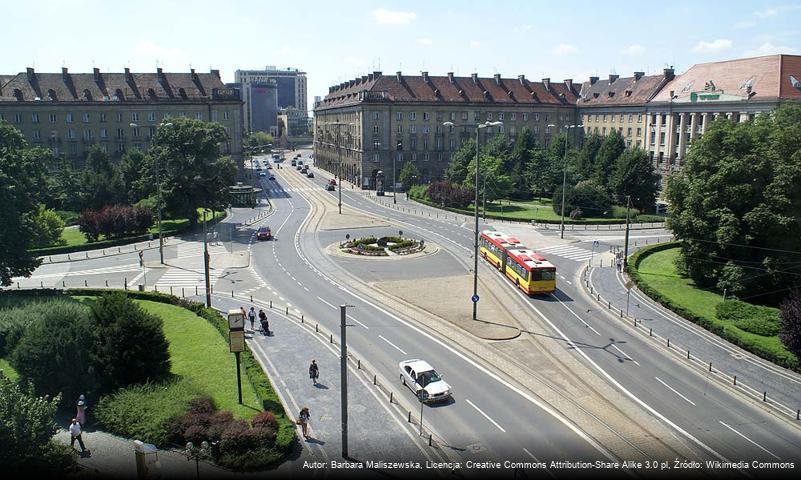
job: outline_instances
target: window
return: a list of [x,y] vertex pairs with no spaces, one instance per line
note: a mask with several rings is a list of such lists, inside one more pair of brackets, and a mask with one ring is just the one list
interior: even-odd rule
[[492,113],[487,111],[486,116],[487,121],[491,121],[493,117]]
[[456,147],[456,139],[452,137],[449,139],[449,143],[450,149],[455,149]]
[[438,112],[440,111],[436,112],[436,121],[438,122],[442,122],[444,118],[444,116],[443,112]]
[[539,133],[539,127],[540,126],[536,125],[533,127],[533,131],[534,135],[538,135]]
[[[535,122],[539,122],[540,120],[540,115],[539,113],[535,113],[534,116],[534,120]],[[546,118],[547,120],[547,117]]]
[[429,141],[428,137],[423,137],[423,150],[428,150],[429,148]]
[[71,113],[67,113],[65,119],[65,123],[73,123],[73,114]]
[[545,113],[544,119],[547,123],[550,119],[550,115],[549,113]]
[[106,128],[101,128],[100,131],[100,137],[103,138],[108,138],[108,132]]
[[35,140],[39,140],[41,137],[41,132],[38,130],[34,130],[33,133],[33,137]]
[[665,144],[665,132],[660,132],[660,146],[664,146]]
[[380,120],[380,112],[376,111],[374,112],[373,113],[373,120]]
[[409,129],[409,133],[412,134],[416,134],[416,125],[410,125]]
[[403,113],[401,112],[397,112],[396,116],[396,120],[399,122],[403,120]]
[[516,127],[512,126],[511,125],[509,132],[511,136],[515,136],[517,132],[516,131]]
[[108,146],[107,144],[103,144],[101,147],[101,148],[104,153],[108,153]]
[[619,122],[622,123],[623,123],[624,119],[624,115],[622,112],[619,117]]
[[430,127],[428,126],[424,126],[422,129],[422,133],[425,134],[429,134],[430,132]]
[[429,121],[430,119],[430,113],[428,112],[424,112],[423,115],[423,120],[425,121]]
[[627,137],[630,137],[632,134],[632,129],[633,128],[629,127],[627,129]]
[[380,129],[379,125],[374,125],[373,128],[373,134],[376,135],[380,134]]
[[52,123],[56,123],[57,119],[56,114],[49,114],[49,122]]
[[[156,113],[154,112],[149,112],[148,117],[148,121],[151,122],[155,122],[156,120]],[[216,115],[216,110],[215,112],[215,117]]]
[[100,113],[99,116],[99,120],[101,123],[105,123],[107,120],[106,113]]
[[628,114],[628,122],[631,123],[633,119],[633,114],[629,113],[631,114]]
[[641,131],[642,131],[641,127],[638,127],[637,130],[637,136],[640,137],[641,135]]
[[82,118],[83,123],[89,123],[90,121],[90,114],[88,113],[83,113]]
[[187,113],[185,112],[180,112],[179,116],[182,118],[186,118],[187,117]]
[[228,111],[224,111],[223,114],[223,120],[229,120],[230,112]]
[[93,139],[93,135],[91,129],[84,129],[83,132],[83,139],[87,141],[91,141]]
[[124,131],[122,128],[118,128],[117,131],[117,139],[124,139]]
[[640,122],[642,121],[642,113],[638,113],[637,121]]
[[603,114],[602,120],[605,122],[607,121],[607,114]]
[[416,119],[416,112],[409,112],[409,120],[411,121],[415,121]]
[[403,125],[401,124],[397,124],[396,128],[396,132],[399,134],[402,134],[403,130]]
[[528,121],[528,118],[529,114],[527,113],[523,113],[522,116],[522,120],[524,121]]
[[116,121],[118,122],[122,122],[122,113],[118,112],[116,115]]
[[606,133],[606,127],[602,127],[602,135],[604,135],[605,137]]
[[516,112],[512,112],[511,114],[510,112],[510,120],[515,121],[516,121],[517,117],[516,119],[517,115]]
[[32,113],[31,119],[32,123],[39,123],[39,114],[37,113]]
[[67,138],[70,139],[75,139],[76,137],[75,130],[70,128],[67,132]]
[[374,162],[378,163],[380,160],[380,154],[376,152],[376,153],[373,154],[373,162]]
[[131,117],[132,122],[138,122],[139,120],[139,113],[137,112],[132,112]]
[[655,145],[656,136],[656,132],[652,130],[650,140],[650,145]]
[[213,122],[217,122],[218,120],[219,113],[217,110],[213,110],[212,113],[212,120]]
[[551,133],[551,128],[550,126],[546,126],[544,132],[547,136],[548,135]]
[[16,113],[15,116],[15,123],[20,124],[22,123],[22,114],[18,113]]
[[430,160],[430,154],[427,152],[426,151],[423,155],[423,161],[427,161],[426,162]]
[[138,138],[139,136],[139,128],[133,128],[133,137]]
[[412,162],[416,162],[417,160],[417,154],[415,153],[411,153],[411,160]]
[[195,117],[196,120],[203,120],[203,117],[202,112],[196,112]]
[[498,120],[500,121],[504,120],[504,113],[500,112],[499,114],[498,112]]

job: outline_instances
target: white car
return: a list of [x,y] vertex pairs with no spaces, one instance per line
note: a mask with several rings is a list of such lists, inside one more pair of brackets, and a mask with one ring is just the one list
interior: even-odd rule
[[423,360],[417,359],[412,359],[403,361],[399,363],[400,375],[400,379],[403,384],[410,388],[415,395],[419,395],[419,390],[425,390],[428,394],[427,402],[437,402],[446,400],[451,398],[452,392],[451,386],[443,380],[442,376],[437,373],[430,364]]

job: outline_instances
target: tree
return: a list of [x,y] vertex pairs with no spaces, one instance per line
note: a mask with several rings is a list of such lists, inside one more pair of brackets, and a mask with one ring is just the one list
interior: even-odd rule
[[[565,215],[575,219],[585,217],[599,217],[608,215],[612,209],[611,199],[604,188],[603,188],[592,180],[584,180],[573,186],[567,185],[565,192],[565,205],[564,209]],[[552,204],[553,210],[557,215],[561,215],[562,190],[560,185],[553,194]]]
[[801,291],[796,290],[789,295],[780,305],[780,330],[779,337],[785,347],[801,359]]
[[593,178],[595,171],[595,167],[598,153],[604,140],[604,137],[597,134],[591,134],[585,138],[582,147],[577,157],[577,173],[583,180]]
[[163,332],[161,319],[144,311],[140,306],[121,292],[104,295],[92,304],[92,316],[95,327],[95,345],[93,349],[93,363],[101,367],[98,371],[98,379],[102,391],[108,392],[124,386],[163,378],[169,373],[170,367],[169,344]]
[[147,174],[148,170],[154,168],[154,164],[152,159],[138,148],[125,152],[118,167],[122,191],[125,193],[124,203],[134,204],[150,196],[156,194],[156,184],[148,181],[151,176]]
[[593,177],[597,185],[607,189],[611,194],[610,181],[617,161],[625,149],[625,142],[621,134],[616,130],[612,129],[611,133],[605,137],[601,145],[595,158],[595,163],[593,171]]
[[463,184],[466,178],[469,176],[468,165],[474,158],[476,154],[476,148],[475,139],[470,138],[463,142],[458,150],[451,155],[450,161],[445,173],[445,177],[450,183]]
[[30,470],[31,464],[41,465],[42,460],[51,460],[55,449],[52,440],[58,430],[55,419],[60,397],[36,396],[31,386],[23,387],[0,373],[0,446],[0,461],[6,471],[32,473]]
[[[237,169],[236,164],[228,157],[220,157],[220,145],[229,139],[224,127],[214,122],[206,122],[185,118],[172,118],[170,126],[162,126],[157,131],[150,148],[150,153],[156,162],[160,162],[161,170],[162,194],[165,210],[171,213],[177,218],[188,218],[192,225],[197,224],[197,209],[203,207],[218,210],[222,210],[230,204],[228,186],[233,184]],[[148,178],[151,183],[156,183],[151,171]]]
[[76,171],[64,157],[57,160],[57,169],[53,176],[53,181],[49,183],[52,190],[50,195],[51,199],[51,205],[57,209],[71,211],[80,211],[83,207],[84,203],[81,197],[81,183],[80,172]]
[[548,195],[553,191],[554,185],[553,163],[548,157],[546,151],[537,148],[531,151],[531,159],[527,166],[526,177],[531,192],[538,198],[542,198]]
[[32,237],[30,245],[34,248],[42,248],[66,243],[61,239],[61,235],[64,229],[64,222],[60,216],[52,209],[46,209],[44,205],[40,204],[36,212],[28,216],[28,220],[31,226]]
[[93,145],[87,154],[87,165],[80,175],[80,194],[82,201],[81,209],[99,209],[106,205],[112,205],[125,200],[125,190],[119,174],[108,155],[97,145]]
[[267,148],[267,145],[273,144],[274,140],[273,136],[265,132],[259,131],[250,133],[247,137],[246,140],[247,145],[251,147],[256,147]]
[[640,149],[626,149],[616,161],[614,172],[610,180],[611,191],[620,198],[630,195],[633,206],[641,211],[654,208],[658,189],[658,176],[654,171],[653,164],[649,157],[648,153]]
[[[502,198],[508,197],[512,184],[511,178],[508,172],[504,168],[504,162],[502,158],[495,156],[484,155],[482,152],[480,170],[479,201],[484,195],[489,202]],[[463,186],[469,189],[475,188],[475,177],[472,175],[466,178]],[[475,172],[475,158],[468,164],[468,171]]]
[[41,164],[36,161],[36,153],[26,151],[27,144],[21,133],[6,121],[0,121],[0,206],[0,226],[0,278],[0,285],[7,286],[11,284],[13,276],[28,276],[42,262],[26,251],[31,247],[34,236],[33,225],[29,220],[30,215],[34,215],[38,212],[41,189],[44,184],[44,174]]
[[415,184],[419,183],[421,176],[420,172],[415,165],[411,162],[406,162],[403,167],[399,175],[399,179],[401,184],[404,191],[408,192],[411,187]]
[[798,267],[801,248],[801,116],[801,105],[783,105],[771,115],[759,116],[755,120],[736,124],[724,119],[711,123],[705,134],[694,142],[688,153],[684,169],[668,178],[666,196],[671,206],[668,224],[681,243],[680,269],[701,287],[723,289],[733,285],[766,303],[778,303],[777,293],[799,284]]
[[508,166],[508,171],[512,185],[511,186],[510,197],[521,199],[529,199],[532,194],[528,181],[529,166],[533,159],[537,146],[537,142],[530,129],[524,127],[518,136],[510,156],[512,161]]

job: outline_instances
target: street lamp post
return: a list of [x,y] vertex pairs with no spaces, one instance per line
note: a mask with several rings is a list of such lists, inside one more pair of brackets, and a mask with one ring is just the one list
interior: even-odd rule
[[341,145],[340,136],[341,138],[340,129],[341,126],[348,126],[355,125],[352,123],[343,123],[338,122],[334,123],[330,123],[329,125],[333,125],[337,127],[337,147],[339,159],[338,169],[337,169],[339,178],[338,193],[338,210],[339,214],[342,214],[342,162]]
[[471,298],[473,305],[472,316],[473,320],[477,320],[477,303],[478,299],[477,288],[478,266],[479,246],[479,196],[478,192],[479,186],[480,157],[479,134],[481,129],[490,127],[503,125],[502,121],[490,122],[488,121],[484,123],[475,125],[469,124],[456,125],[452,122],[444,122],[442,126],[451,127],[470,127],[476,129],[476,158],[474,212],[475,227],[474,232],[474,270],[473,297]]
[[[160,263],[163,265],[164,261],[163,236],[162,231],[162,210],[161,193],[160,170],[160,164],[157,157],[155,162],[156,174],[157,198],[157,223],[159,242]],[[161,127],[172,126],[173,124],[168,122],[160,124]],[[128,124],[133,128],[138,128],[138,124],[133,123]]]
[[[564,239],[564,211],[565,207],[566,173],[566,159],[568,147],[569,129],[574,128],[583,128],[583,125],[565,125],[565,131],[566,135],[565,146],[563,162],[563,177],[562,194],[561,209],[560,232],[560,238]],[[549,124],[548,127],[557,127],[553,124]]]

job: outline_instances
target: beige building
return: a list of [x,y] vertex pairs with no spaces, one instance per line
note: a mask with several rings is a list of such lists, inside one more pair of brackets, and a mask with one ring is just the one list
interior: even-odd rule
[[145,151],[159,124],[175,117],[186,117],[221,123],[229,135],[229,141],[220,147],[222,152],[238,160],[242,155],[242,104],[238,90],[226,88],[220,79],[218,69],[207,73],[163,73],[160,67],[155,73],[131,73],[127,67],[123,73],[102,73],[96,68],[93,73],[71,73],[64,67],[61,73],[39,73],[29,67],[25,73],[0,76],[0,120],[6,120],[20,130],[31,145],[45,147],[53,151],[54,156],[65,156],[71,159],[84,159],[87,151],[95,144],[112,156],[121,156],[125,151],[135,148]]
[[[342,169],[342,176],[364,188],[374,188],[377,171],[382,171],[391,186],[394,170],[396,178],[406,162],[412,162],[421,173],[421,182],[427,182],[442,176],[453,153],[468,139],[476,136],[475,126],[486,121],[502,121],[502,126],[481,130],[481,143],[487,141],[489,135],[506,134],[513,140],[527,126],[542,145],[547,145],[551,137],[567,125],[575,124],[578,89],[569,79],[558,83],[546,78],[539,82],[531,82],[522,75],[515,78],[502,78],[500,73],[488,78],[473,74],[469,77],[456,77],[452,72],[444,76],[430,76],[425,72],[418,76],[404,76],[401,71],[390,77],[378,72],[373,73],[329,88],[329,93],[314,109],[315,158],[318,165],[334,173]],[[453,122],[457,126],[445,127],[443,122]]]

